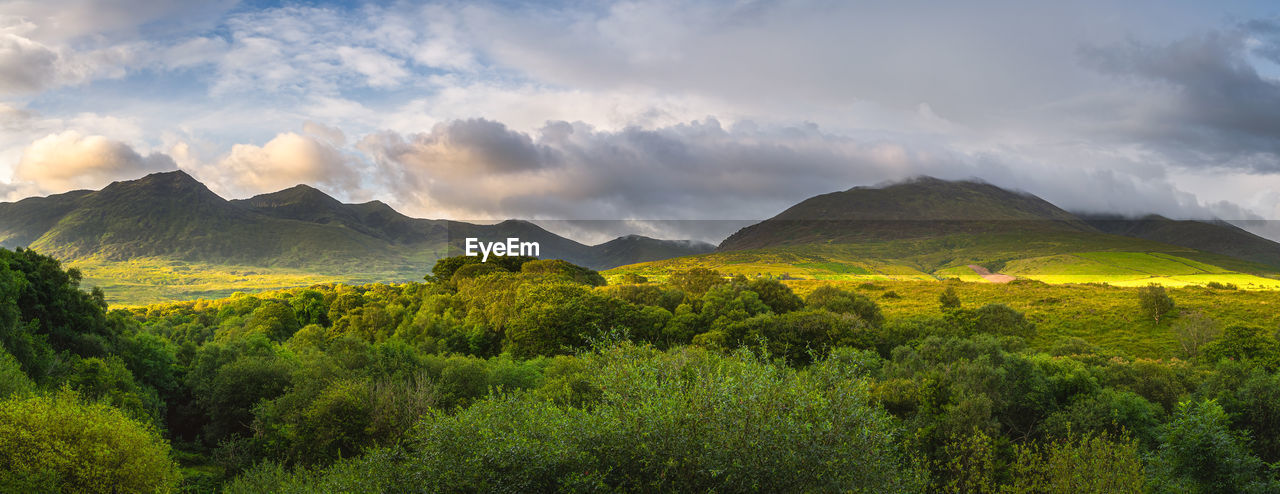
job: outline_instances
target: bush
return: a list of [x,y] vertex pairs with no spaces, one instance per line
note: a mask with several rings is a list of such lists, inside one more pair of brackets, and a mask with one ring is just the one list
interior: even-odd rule
[[805,302],[808,307],[815,309],[824,309],[836,313],[855,314],[868,324],[872,326],[879,326],[885,321],[878,305],[869,298],[861,294],[845,291],[829,285],[825,285],[816,289],[806,297]]
[[758,278],[750,281],[747,285],[746,289],[756,293],[761,301],[767,305],[775,313],[780,314],[800,309],[804,306],[804,302],[786,285],[777,280],[770,278]]
[[645,284],[649,281],[647,277],[634,273],[624,273],[620,279],[621,283],[626,284]]
[[961,305],[961,301],[954,287],[947,287],[944,292],[941,293],[938,298],[940,307],[944,310],[958,309]]
[[2,347],[0,347],[0,399],[5,399],[15,395],[22,396],[35,390],[35,385],[21,369],[19,362]]
[[1249,452],[1247,436],[1229,429],[1229,419],[1223,408],[1213,400],[1180,403],[1173,420],[1164,427],[1160,446],[1151,462],[1155,492],[1191,492],[1206,493],[1229,492],[1276,492],[1280,484],[1267,476],[1268,466]]
[[130,419],[117,409],[98,403],[81,403],[74,392],[62,391],[53,396],[41,396],[0,401],[0,484],[17,491],[45,491],[56,485],[64,492],[154,492],[174,489],[182,478],[170,455],[170,446],[154,429]]
[[688,270],[673,272],[668,279],[669,284],[695,298],[699,298],[713,287],[728,283],[718,271],[704,268],[693,268]]
[[1146,317],[1151,317],[1158,324],[1162,316],[1172,311],[1175,307],[1175,303],[1167,293],[1164,287],[1154,283],[1138,289],[1139,306]]
[[869,401],[864,381],[849,376],[848,363],[816,366],[807,374],[769,364],[744,351],[728,356],[691,349],[664,352],[623,344],[586,356],[589,385],[602,393],[590,408],[560,406],[527,392],[492,396],[454,414],[434,412],[425,417],[412,434],[404,459],[382,449],[365,458],[342,462],[321,473],[287,472],[277,466],[260,467],[236,483],[228,491],[304,492],[304,488],[379,491],[393,481],[397,490],[436,492],[548,492],[573,491],[734,492],[762,491],[841,492],[919,492],[922,478],[906,458],[889,416]]
[[547,260],[534,260],[526,262],[521,266],[520,271],[524,273],[554,275],[578,283],[587,284],[593,286],[602,286],[606,284],[605,279],[596,271],[576,265],[560,259],[551,259]]
[[1012,485],[1010,492],[1040,492],[1088,494],[1131,493],[1144,493],[1145,476],[1137,441],[1121,440],[1117,441],[1106,435],[1087,435],[1081,438],[1073,438],[1054,442],[1041,447],[1021,446],[1017,447],[1017,459],[1011,468]]

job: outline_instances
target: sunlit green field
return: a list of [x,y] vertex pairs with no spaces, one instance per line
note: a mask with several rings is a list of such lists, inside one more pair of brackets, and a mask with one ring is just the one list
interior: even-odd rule
[[141,258],[128,261],[105,261],[97,259],[85,259],[68,263],[67,267],[79,269],[83,275],[82,286],[102,288],[111,307],[135,306],[167,301],[224,298],[235,292],[257,292],[325,283],[361,284],[365,283],[419,280],[429,270],[430,264],[426,264],[422,271],[386,271],[341,275],[317,273],[299,269],[268,267],[207,264],[156,258]]
[[[1022,312],[1041,328],[1032,345],[1046,347],[1065,337],[1078,337],[1098,346],[1148,358],[1167,358],[1178,354],[1173,329],[1181,316],[1176,315],[1158,324],[1142,315],[1138,307],[1136,289],[1110,286],[1070,284],[1060,285],[1023,281],[1006,284],[946,282],[880,281],[876,282],[800,280],[785,282],[802,297],[823,284],[832,284],[864,294],[876,301],[889,319],[942,314],[937,298],[948,286],[956,289],[964,306],[974,308],[990,303],[1004,304]],[[1177,306],[1174,313],[1199,312],[1217,321],[1221,328],[1239,324],[1274,328],[1280,324],[1280,297],[1273,291],[1221,290],[1190,286],[1168,289]]]
[[1243,289],[1280,289],[1280,278],[1274,269],[1223,256],[1142,240],[1103,235],[1044,235],[1031,239],[1016,235],[953,235],[948,237],[858,244],[819,244],[715,253],[624,266],[604,272],[607,278],[633,273],[662,281],[669,272],[699,267],[714,269],[730,275],[769,276],[790,279],[848,281],[960,279],[964,281],[987,282],[968,266],[979,265],[999,273],[1050,283],[1105,283],[1120,286],[1139,286],[1151,283],[1174,287],[1217,283],[1234,284]]

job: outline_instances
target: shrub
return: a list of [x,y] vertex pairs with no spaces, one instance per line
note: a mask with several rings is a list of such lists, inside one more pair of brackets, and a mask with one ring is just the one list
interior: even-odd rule
[[624,273],[620,279],[621,283],[626,284],[645,284],[649,281],[647,277],[634,273]]
[[1213,400],[1180,403],[1172,421],[1166,425],[1161,438],[1161,444],[1151,462],[1155,492],[1275,492],[1280,486],[1274,479],[1267,477],[1267,465],[1249,452],[1247,445],[1248,437],[1229,428],[1229,419],[1225,411]]
[[693,268],[688,270],[673,272],[668,279],[668,283],[695,298],[700,297],[713,287],[727,283],[722,274],[714,270],[703,268]]
[[131,420],[119,410],[100,403],[82,403],[74,392],[62,391],[55,395],[13,399],[0,402],[0,474],[0,484],[16,491],[45,491],[56,485],[64,492],[150,492],[170,490],[176,487],[181,475],[170,457],[170,446],[153,428]]
[[961,305],[961,301],[957,293],[954,288],[949,286],[938,297],[940,307],[944,310],[958,309]]
[[824,309],[837,313],[855,314],[868,324],[872,326],[879,326],[885,321],[878,305],[869,298],[861,294],[845,291],[829,285],[825,285],[816,289],[806,297],[805,302],[808,307],[816,309]]
[[1072,438],[1055,442],[1042,446],[1017,446],[1017,459],[1011,467],[1012,484],[1007,492],[1040,492],[1088,494],[1131,493],[1144,493],[1145,474],[1137,442],[1123,439],[1117,441],[1106,435],[1087,435],[1081,438]]
[[690,348],[663,353],[624,343],[586,356],[585,378],[600,395],[589,408],[561,406],[529,392],[490,396],[455,414],[433,411],[418,424],[402,457],[394,450],[376,450],[363,458],[341,462],[321,472],[287,471],[277,465],[260,466],[230,486],[227,492],[304,492],[314,490],[384,491],[392,484],[396,490],[435,492],[543,492],[578,491],[726,492],[773,491],[830,492],[921,492],[922,477],[906,458],[890,417],[870,402],[864,380],[849,375],[849,363],[816,366],[805,372],[774,366],[745,351],[726,356]]

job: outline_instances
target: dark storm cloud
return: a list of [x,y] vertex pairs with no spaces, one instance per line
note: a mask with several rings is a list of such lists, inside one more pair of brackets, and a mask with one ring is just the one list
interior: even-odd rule
[[[1121,125],[1109,127],[1163,155],[1175,165],[1198,167],[1207,166],[1236,168],[1256,172],[1280,172],[1280,84],[1276,80],[1262,76],[1248,58],[1251,43],[1259,44],[1252,52],[1271,58],[1280,52],[1280,42],[1273,22],[1252,22],[1230,32],[1213,32],[1158,46],[1132,41],[1120,45],[1084,47],[1080,52],[1086,63],[1103,72],[1128,78],[1137,83],[1139,92],[1116,118]],[[1254,33],[1268,35],[1263,38],[1255,37]]]

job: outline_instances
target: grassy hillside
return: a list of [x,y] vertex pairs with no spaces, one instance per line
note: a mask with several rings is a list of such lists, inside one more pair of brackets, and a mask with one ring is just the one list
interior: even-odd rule
[[1135,219],[1127,219],[1111,216],[1084,216],[1088,224],[1104,232],[1184,246],[1221,255],[1266,265],[1275,269],[1280,269],[1280,245],[1222,221],[1211,221],[1173,220],[1156,215]]
[[816,196],[801,202],[770,219],[743,229],[726,239],[719,247],[720,251],[743,250],[786,245],[801,245],[819,243],[857,243],[975,233],[1021,232],[1030,235],[1064,232],[1097,232],[1077,217],[1035,196],[1008,191],[989,184],[965,181],[952,182],[923,177],[883,187],[862,187]]
[[769,248],[713,253],[624,266],[603,272],[607,276],[635,273],[662,280],[669,272],[697,267],[713,268],[729,274],[757,275],[816,280],[935,280],[954,277],[967,281],[982,281],[968,265],[979,265],[996,272],[1052,283],[1109,283],[1130,286],[1152,282],[1173,286],[1217,282],[1235,284],[1245,288],[1280,288],[1280,281],[1271,278],[1276,272],[1269,267],[1162,243],[1099,233],[1057,233],[1031,235],[1020,233],[962,234],[926,239],[913,239],[863,243],[792,245]]

